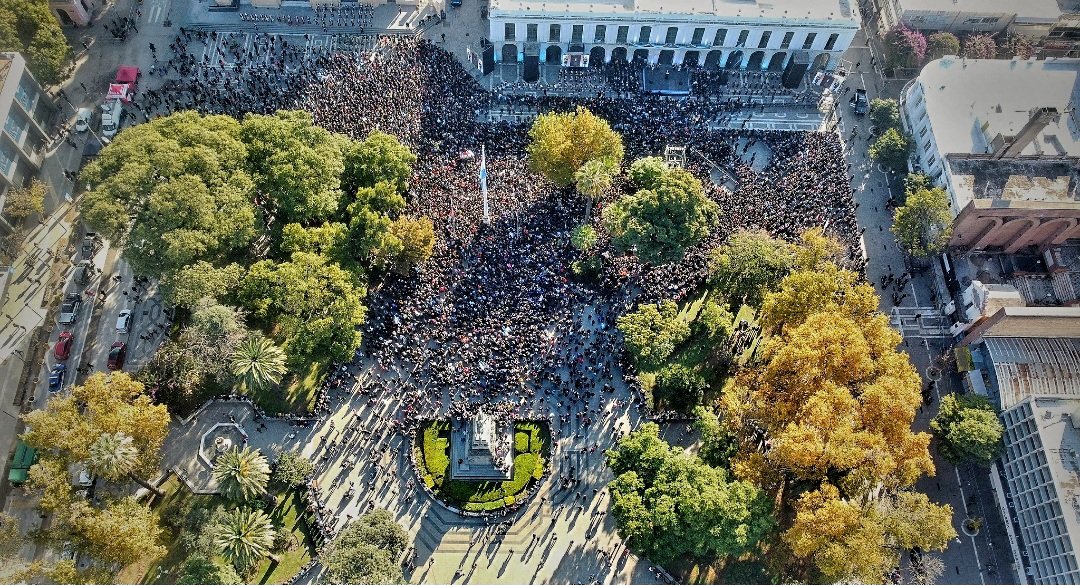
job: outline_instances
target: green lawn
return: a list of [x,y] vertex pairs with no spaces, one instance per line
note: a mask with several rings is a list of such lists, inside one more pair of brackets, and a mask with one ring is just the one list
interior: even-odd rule
[[[162,557],[148,557],[124,568],[117,577],[118,583],[173,585],[180,576],[180,568],[187,559],[187,554],[181,543],[186,533],[182,526],[184,514],[201,509],[211,509],[220,505],[231,507],[231,503],[219,496],[194,495],[173,476],[160,487],[166,495],[151,502],[151,506],[162,528],[162,543],[168,552]],[[292,534],[295,544],[292,549],[278,554],[280,562],[273,567],[268,559],[261,562],[245,582],[271,585],[286,582],[315,554],[315,547],[309,536],[299,493],[294,491],[277,495],[277,505],[270,514],[275,527],[287,530]],[[225,562],[218,557],[217,562]]]
[[252,398],[267,414],[282,413],[307,414],[313,410],[318,388],[327,374],[329,364],[325,362],[312,362],[303,374],[291,373],[284,379],[280,385],[252,393]]
[[531,481],[542,478],[549,450],[550,436],[546,423],[528,422],[515,422],[514,433],[515,453],[512,479],[505,481],[462,481],[448,478],[450,464],[449,421],[431,421],[423,426],[417,436],[419,455],[417,459],[424,467],[422,471],[423,481],[448,503],[470,511],[482,511],[495,510],[516,502],[516,498],[527,488]]

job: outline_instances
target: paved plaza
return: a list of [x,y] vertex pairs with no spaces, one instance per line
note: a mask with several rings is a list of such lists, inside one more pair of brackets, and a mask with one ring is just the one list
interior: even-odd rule
[[[247,402],[223,400],[209,403],[184,423],[174,425],[163,450],[163,467],[178,471],[195,491],[216,491],[209,464],[197,455],[205,439],[218,425],[236,423],[246,431],[249,445],[273,457],[280,449],[299,452],[319,463],[316,483],[337,529],[374,506],[390,510],[415,540],[411,583],[552,583],[556,582],[659,583],[648,562],[623,552],[611,515],[596,513],[609,510],[606,484],[612,479],[603,460],[603,449],[639,423],[640,417],[625,386],[619,383],[615,392],[598,394],[589,406],[603,409],[602,419],[583,427],[575,416],[566,424],[552,416],[553,460],[536,496],[525,507],[504,518],[466,518],[435,500],[422,488],[408,456],[415,437],[394,430],[390,421],[399,420],[402,405],[392,389],[410,374],[394,367],[382,372],[378,364],[361,359],[354,386],[332,392],[332,412],[314,426],[296,426],[294,421],[266,418],[255,421],[256,412]],[[523,418],[549,418],[543,395],[514,411]],[[572,489],[559,489],[558,478],[575,477],[581,481]],[[617,555],[613,564],[599,559],[600,550]],[[376,378],[391,391],[375,394]],[[446,407],[429,415],[447,416]]]

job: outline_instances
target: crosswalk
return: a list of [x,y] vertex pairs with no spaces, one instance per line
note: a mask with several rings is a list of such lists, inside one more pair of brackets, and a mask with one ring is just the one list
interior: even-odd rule
[[[236,47],[245,53],[254,48],[258,55],[253,59],[248,61],[248,65],[269,65],[271,58],[271,53],[255,44],[256,39],[265,34],[249,32],[218,32],[215,38],[210,38],[197,57],[200,62],[208,63],[212,68],[235,69],[237,65],[231,48]],[[373,50],[378,38],[374,35],[298,34],[285,35],[290,45],[303,43],[305,55],[335,52],[364,52]]]
[[950,335],[950,320],[939,312],[938,308],[926,306],[908,307],[894,307],[890,315],[890,323],[895,328],[905,337],[945,337]]

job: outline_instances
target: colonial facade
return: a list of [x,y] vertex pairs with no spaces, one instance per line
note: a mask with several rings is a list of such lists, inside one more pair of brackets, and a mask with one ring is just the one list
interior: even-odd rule
[[494,45],[496,61],[507,62],[523,61],[530,56],[551,64],[558,64],[566,54],[588,55],[590,64],[635,60],[664,65],[692,65],[717,68],[781,71],[796,52],[803,51],[814,68],[832,68],[851,42],[860,25],[847,0],[779,0],[774,2],[719,0],[704,2],[692,0],[627,0],[623,2],[547,2],[539,0],[490,0],[489,38]]

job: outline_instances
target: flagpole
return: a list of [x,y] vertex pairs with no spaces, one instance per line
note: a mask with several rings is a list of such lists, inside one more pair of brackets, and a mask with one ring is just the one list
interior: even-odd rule
[[482,145],[482,157],[479,175],[483,199],[483,215],[485,224],[490,224],[490,213],[488,196],[487,183],[486,154],[486,145]]

